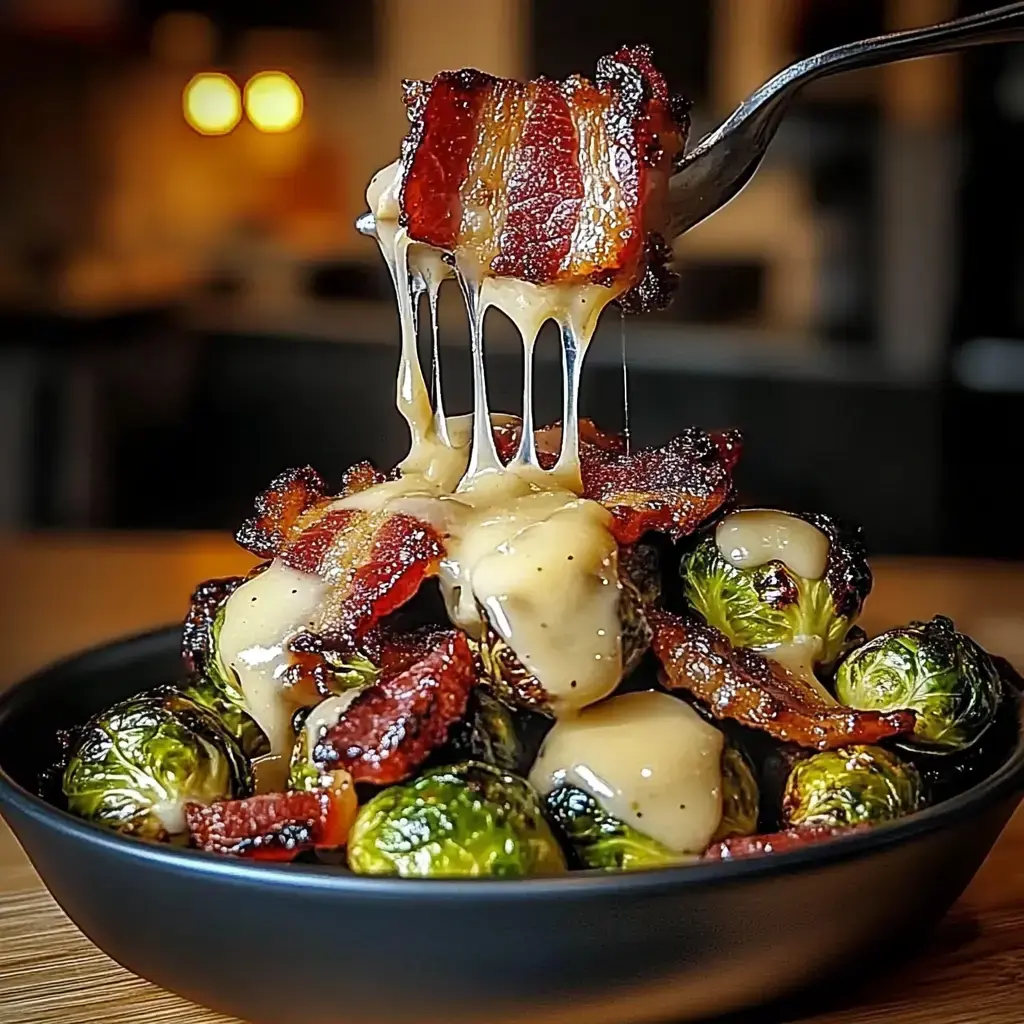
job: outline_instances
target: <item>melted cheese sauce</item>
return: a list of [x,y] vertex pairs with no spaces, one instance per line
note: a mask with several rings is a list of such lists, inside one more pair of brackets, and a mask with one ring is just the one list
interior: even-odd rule
[[280,680],[289,663],[288,641],[303,628],[315,628],[330,585],[318,577],[292,568],[275,561],[269,568],[239,586],[228,599],[219,640],[222,660],[238,677],[250,713],[270,740],[271,754],[282,754],[291,749],[293,738],[290,719],[296,707],[285,697]]
[[724,736],[685,703],[664,693],[651,691],[622,694],[582,711],[577,717],[558,721],[547,736],[529,778],[543,796],[565,784],[577,787],[592,795],[607,812],[679,853],[699,853],[705,849],[719,826],[722,813],[722,785],[721,762]]
[[[821,579],[826,571],[831,541],[822,531],[798,517],[776,510],[750,509],[735,512],[723,519],[716,530],[716,542],[723,557],[738,568],[753,568],[775,561],[781,562],[799,577],[810,580]],[[824,646],[823,638],[813,635],[799,635],[789,641],[758,650],[813,687],[821,698],[831,706],[837,703],[816,677],[814,669]]]
[[830,546],[828,538],[822,531],[798,517],[774,510],[751,509],[735,512],[723,519],[716,530],[716,542],[723,557],[736,567],[742,569],[758,567],[772,561],[780,561],[797,575],[807,579],[820,579],[825,573]]

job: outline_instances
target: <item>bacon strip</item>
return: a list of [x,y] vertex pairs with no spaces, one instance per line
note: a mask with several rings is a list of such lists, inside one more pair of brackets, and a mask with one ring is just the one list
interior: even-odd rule
[[[321,476],[311,466],[286,470],[273,479],[268,488],[255,498],[255,514],[243,521],[235,536],[237,543],[258,557],[271,558],[276,556],[308,526],[315,521],[333,498],[326,497],[327,488]],[[342,488],[336,498],[360,492],[388,478],[366,460],[353,466],[343,475]]]
[[424,579],[436,574],[444,549],[441,539],[432,526],[406,514],[345,508],[327,510],[283,549],[279,557],[291,567],[318,575],[332,585],[322,610],[320,631],[353,644],[382,618],[408,601],[416,593]]
[[731,471],[741,452],[741,437],[735,430],[712,435],[698,428],[688,428],[665,446],[616,455],[590,450],[585,456],[581,450],[581,470],[585,496],[601,502],[612,512],[614,519],[613,532],[621,545],[634,544],[647,531],[664,532],[676,539],[690,534],[706,522],[732,498],[733,487]]
[[309,792],[296,792],[259,795],[245,799],[216,802],[208,806],[192,803],[186,804],[186,818],[191,844],[204,851],[245,857],[265,861],[290,861],[304,851],[315,849],[333,849],[344,846],[357,812],[357,801],[352,781],[339,772],[332,787]]
[[778,664],[749,649],[734,648],[722,632],[693,618],[682,618],[662,609],[650,609],[647,614],[654,633],[652,647],[663,666],[667,687],[686,690],[705,703],[716,718],[731,718],[745,725],[762,730],[777,739],[817,750],[833,749],[848,744],[873,744],[887,738],[912,732],[916,721],[912,711],[858,711],[843,707]]
[[598,62],[596,84],[576,75],[561,83],[542,78],[524,84],[492,77],[470,69],[439,74],[430,82],[407,83],[404,95],[412,128],[403,145],[402,212],[411,238],[473,258],[492,273],[541,284],[569,280],[643,287],[625,301],[632,308],[655,308],[667,304],[675,278],[663,270],[670,256],[660,238],[668,176],[684,147],[689,121],[684,102],[671,98],[647,46],[624,48]]
[[336,725],[325,734],[313,751],[313,760],[327,769],[345,767],[356,781],[388,786],[409,777],[433,749],[444,743],[450,727],[463,717],[471,690],[477,682],[473,656],[463,633],[449,630],[421,637],[430,650],[414,661],[412,649],[397,647],[384,659],[382,679],[358,696]]
[[805,825],[773,833],[733,837],[711,844],[701,857],[705,860],[729,860],[764,854],[779,853],[839,836],[865,830],[871,826],[864,825],[840,827],[820,825]]
[[327,488],[320,476],[311,466],[287,470],[273,479],[267,490],[258,495],[255,501],[255,515],[245,520],[236,533],[235,538],[238,544],[258,557],[273,559],[300,529],[303,515],[322,501]]
[[429,85],[429,96],[423,82],[407,83],[404,97],[414,126],[405,147],[407,166],[403,187],[402,203],[407,219],[407,229],[411,237],[439,248],[452,249],[457,245],[462,215],[459,191],[466,177],[478,134],[477,120],[493,86],[498,80],[474,69],[440,72]]
[[[581,462],[589,459],[600,460],[606,453],[622,454],[626,451],[625,441],[622,435],[604,431],[588,418],[581,418],[578,423]],[[522,420],[517,417],[509,417],[507,421],[493,427],[492,431],[495,441],[497,453],[504,464],[508,464],[518,451],[522,434]],[[558,460],[562,442],[562,426],[560,421],[535,430],[534,436],[540,463],[546,469],[552,468]]]

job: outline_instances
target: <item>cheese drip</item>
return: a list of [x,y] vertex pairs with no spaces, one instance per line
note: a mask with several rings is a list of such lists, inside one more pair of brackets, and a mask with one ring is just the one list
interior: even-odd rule
[[700,717],[689,705],[664,693],[651,691],[621,694],[581,712],[576,718],[558,722],[547,736],[529,778],[543,796],[566,784],[588,791],[608,813],[679,853],[699,853],[705,849],[721,823],[723,734]]
[[271,754],[281,754],[290,749],[293,739],[291,719],[297,706],[288,700],[281,678],[291,661],[288,642],[298,631],[317,628],[321,609],[330,585],[317,576],[294,569],[277,560],[264,571],[243,583],[229,597],[219,637],[220,653],[224,663],[238,678],[249,712],[270,740]]

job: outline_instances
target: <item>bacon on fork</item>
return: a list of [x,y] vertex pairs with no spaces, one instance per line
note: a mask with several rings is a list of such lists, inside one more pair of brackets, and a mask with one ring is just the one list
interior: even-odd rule
[[653,631],[652,648],[663,666],[666,685],[671,689],[685,689],[705,704],[717,719],[729,718],[766,733],[777,739],[817,750],[833,749],[850,744],[870,744],[913,731],[915,720],[913,711],[859,711],[844,707],[781,665],[752,650],[734,647],[722,632],[693,617],[682,617],[662,609],[648,609],[647,616]]
[[491,274],[542,284],[571,281],[610,284],[616,279],[632,291],[622,301],[630,310],[665,306],[676,281],[665,268],[670,255],[659,233],[668,178],[684,146],[689,123],[684,102],[670,96],[646,46],[626,47],[598,61],[596,83],[576,75],[560,83],[542,77],[524,84],[468,69],[438,74],[431,82],[406,82],[405,98],[412,127],[403,145],[401,205],[404,224],[411,238],[467,258]]

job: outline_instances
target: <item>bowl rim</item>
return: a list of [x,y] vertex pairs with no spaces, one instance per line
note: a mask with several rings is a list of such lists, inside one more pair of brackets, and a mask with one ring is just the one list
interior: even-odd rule
[[[361,897],[506,900],[511,897],[587,898],[597,896],[654,894],[667,889],[697,888],[789,874],[868,856],[959,823],[1005,798],[1024,798],[1024,727],[1015,751],[996,771],[966,791],[898,821],[776,853],[626,872],[575,871],[562,876],[518,879],[427,879],[361,876],[326,865],[260,863],[121,835],[80,819],[49,803],[14,780],[0,762],[0,811],[9,805],[42,826],[109,854],[137,860],[153,867],[242,883],[331,892]],[[147,659],[179,645],[181,627],[174,624],[99,644],[58,660],[0,692],[0,727],[32,701],[36,687],[64,674],[84,675],[102,671],[105,664]],[[1019,711],[1024,709],[1024,695],[1014,692]]]

